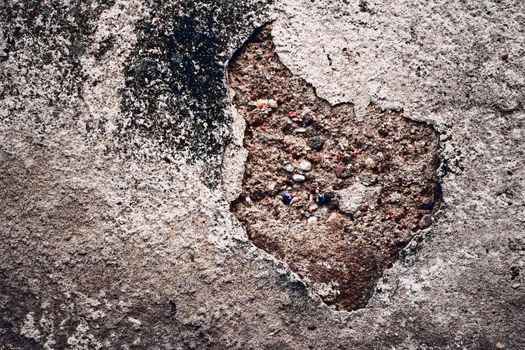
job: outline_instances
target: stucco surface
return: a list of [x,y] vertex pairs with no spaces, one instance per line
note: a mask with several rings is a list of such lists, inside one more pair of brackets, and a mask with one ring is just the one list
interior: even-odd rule
[[[0,4],[0,297],[0,349],[430,349],[525,349],[525,271],[525,175],[524,154],[525,4],[521,1],[367,1],[282,1],[272,4],[261,1],[216,2],[212,1],[6,1]],[[432,123],[441,134],[443,202],[432,225],[414,238],[393,268],[386,271],[367,307],[354,312],[335,312],[319,300],[282,263],[250,244],[245,232],[229,211],[243,170],[242,124],[230,104],[224,72],[227,61],[257,27],[274,19],[274,38],[281,62],[315,87],[318,95],[332,103],[353,102],[357,113],[370,104],[401,111],[407,117]]]

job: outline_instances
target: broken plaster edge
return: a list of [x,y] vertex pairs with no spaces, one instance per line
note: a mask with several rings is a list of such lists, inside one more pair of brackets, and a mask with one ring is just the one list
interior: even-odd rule
[[[241,193],[248,153],[244,146],[244,137],[247,126],[245,119],[237,110],[233,101],[235,97],[235,91],[229,86],[229,76],[227,70],[237,51],[231,54],[225,66],[225,84],[228,91],[227,112],[231,114],[232,120],[230,127],[230,138],[225,147],[222,157],[220,187],[220,196],[230,205],[239,198]],[[400,279],[400,269],[406,270],[407,266],[400,259],[396,259],[392,267],[386,269],[378,280],[371,296],[364,307],[356,310],[339,310],[325,303],[317,292],[316,287],[293,271],[286,262],[279,259],[262,249],[254,245],[249,238],[245,228],[230,211],[232,219],[240,226],[242,233],[242,242],[249,244],[249,254],[255,259],[260,259],[271,262],[281,276],[286,275],[290,282],[299,282],[305,285],[308,296],[322,307],[343,318],[349,315],[356,315],[375,308],[377,301],[386,298],[378,294],[378,287],[385,286],[385,276],[392,277],[392,273]],[[438,137],[438,147],[436,151],[439,161],[437,180],[442,186],[446,180],[446,174],[443,170],[443,164],[454,159],[456,152],[449,154],[445,151],[445,145],[451,146],[449,139],[443,141],[440,137],[447,128],[441,121],[441,118],[426,117],[415,114],[401,108],[398,112],[404,118],[420,123],[426,124],[432,128]],[[276,50],[279,59],[293,74],[302,78],[313,88],[317,97],[328,102],[333,107],[342,103],[351,105],[357,120],[365,118],[369,108],[377,108],[382,111],[394,109],[383,105],[369,96],[363,98],[362,94],[358,95],[355,100],[339,100],[320,96],[314,82],[309,81],[298,72],[294,72],[282,59],[280,52]],[[421,249],[421,241],[428,235],[432,227],[417,231],[400,253],[409,252]],[[447,207],[441,204],[434,214],[430,217],[433,222]],[[271,18],[256,26],[254,31],[269,23],[279,22],[279,18]],[[248,37],[241,48],[247,43],[250,37]],[[272,37],[275,30],[275,26],[272,30]]]

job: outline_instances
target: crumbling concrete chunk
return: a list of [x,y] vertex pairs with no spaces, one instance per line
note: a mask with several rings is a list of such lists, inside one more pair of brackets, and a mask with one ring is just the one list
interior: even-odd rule
[[339,197],[339,209],[343,212],[347,214],[353,215],[359,211],[364,209],[375,208],[382,188],[376,187],[367,187],[360,183],[356,183],[355,185],[336,192]]

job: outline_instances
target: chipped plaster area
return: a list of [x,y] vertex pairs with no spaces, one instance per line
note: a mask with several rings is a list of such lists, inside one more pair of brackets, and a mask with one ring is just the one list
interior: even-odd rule
[[524,330],[525,313],[522,306],[514,302],[524,296],[525,291],[513,272],[523,268],[524,182],[524,116],[524,3],[519,1],[451,2],[389,2],[360,2],[298,1],[280,1],[280,13],[273,32],[280,59],[294,72],[314,85],[318,94],[332,102],[353,102],[359,115],[371,101],[383,107],[402,109],[405,116],[434,123],[442,132],[443,157],[450,170],[443,183],[444,204],[432,227],[415,239],[401,255],[401,262],[386,272],[359,324],[363,327],[368,322],[392,346],[398,348],[450,348],[454,346],[469,348],[497,347],[516,349],[523,347],[523,339],[514,335]]
[[244,143],[248,154],[240,198],[232,204],[232,211],[243,225],[254,244],[286,262],[311,286],[330,283],[335,292],[318,294],[330,305],[338,309],[354,310],[365,306],[382,271],[395,261],[399,253],[418,230],[428,226],[433,209],[439,206],[440,196],[437,169],[439,165],[437,134],[430,126],[407,119],[392,111],[382,112],[370,107],[365,120],[356,120],[351,104],[343,104],[333,107],[315,95],[315,90],[304,81],[294,76],[280,63],[271,38],[271,24],[256,31],[228,67],[229,82],[234,92],[234,106],[247,122]]

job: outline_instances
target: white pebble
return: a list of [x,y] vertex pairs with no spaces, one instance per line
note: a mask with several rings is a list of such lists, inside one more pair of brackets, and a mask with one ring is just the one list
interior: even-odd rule
[[268,100],[267,104],[269,108],[276,109],[278,108],[278,105],[276,101],[272,99],[271,99],[269,100]]
[[288,165],[287,163],[284,167],[284,170],[290,173],[292,173],[294,171],[294,167],[293,165],[288,163]]
[[309,224],[313,224],[317,223],[318,220],[317,217],[311,216],[313,217],[308,218],[307,223]]
[[293,180],[297,182],[301,182],[305,181],[305,176],[304,176],[300,174],[294,174],[292,178],[293,178]]
[[312,170],[312,164],[308,161],[304,160],[300,162],[299,167],[302,170],[307,172]]

